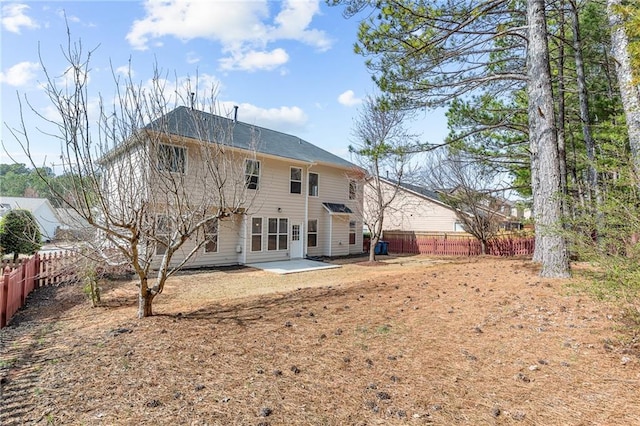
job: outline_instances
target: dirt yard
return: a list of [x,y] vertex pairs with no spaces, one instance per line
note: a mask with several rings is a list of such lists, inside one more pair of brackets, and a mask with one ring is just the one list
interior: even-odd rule
[[424,257],[389,258],[381,267],[343,260],[343,268],[282,276],[245,268],[183,274],[172,279],[155,303],[156,317],[136,320],[135,286],[129,281],[104,284],[103,307],[91,308],[79,285],[39,289],[0,336],[0,425],[426,425],[640,425],[640,361],[636,339],[619,303],[599,301],[579,290],[578,280],[541,280],[534,265],[525,259],[431,259]]

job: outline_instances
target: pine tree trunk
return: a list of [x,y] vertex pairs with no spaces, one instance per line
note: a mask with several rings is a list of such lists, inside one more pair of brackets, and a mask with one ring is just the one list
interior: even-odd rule
[[607,0],[607,12],[611,29],[612,55],[616,62],[616,68],[620,93],[626,119],[627,128],[634,170],[637,177],[640,176],[640,97],[638,88],[633,82],[633,76],[629,52],[629,41],[624,28],[622,20],[617,10],[621,6],[622,0]]
[[592,207],[598,198],[598,176],[595,161],[595,142],[592,136],[589,112],[588,94],[582,52],[582,43],[580,38],[579,19],[578,11],[576,3],[572,0],[571,5],[572,26],[574,55],[576,67],[576,76],[580,109],[580,118],[588,162],[588,180],[587,178],[588,185],[587,194]]
[[552,87],[544,0],[527,0],[527,13],[529,32],[527,63],[528,85],[528,95],[529,135],[532,155],[536,153],[537,157],[531,166],[537,168],[538,184],[533,184],[535,192],[534,206],[541,209],[536,215],[539,222],[536,228],[536,233],[541,233],[541,237],[536,242],[541,241],[542,245],[541,249],[542,265],[541,275],[547,277],[566,277],[570,276],[566,241],[561,233],[561,194],[559,158],[552,91]]

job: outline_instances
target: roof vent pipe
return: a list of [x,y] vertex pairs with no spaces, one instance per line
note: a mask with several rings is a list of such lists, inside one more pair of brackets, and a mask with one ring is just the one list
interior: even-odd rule
[[196,93],[192,92],[190,94],[190,105],[192,110],[194,110],[195,98],[195,94]]
[[237,121],[238,111],[238,107],[236,104],[234,107],[234,123],[238,122]]

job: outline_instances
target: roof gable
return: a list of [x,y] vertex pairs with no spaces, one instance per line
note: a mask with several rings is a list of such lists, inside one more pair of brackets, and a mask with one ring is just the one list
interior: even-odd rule
[[2,196],[0,199],[0,204],[6,204],[10,205],[12,209],[23,209],[28,210],[32,212],[36,211],[44,205],[48,206],[53,213],[53,208],[49,205],[49,201],[45,198],[37,198],[15,197],[8,197]]
[[353,163],[322,149],[296,136],[249,124],[181,106],[173,110],[162,117],[151,122],[145,129],[164,132],[192,139],[208,141],[214,143],[223,143],[241,149],[274,156],[312,163],[323,163],[346,168],[356,167]]

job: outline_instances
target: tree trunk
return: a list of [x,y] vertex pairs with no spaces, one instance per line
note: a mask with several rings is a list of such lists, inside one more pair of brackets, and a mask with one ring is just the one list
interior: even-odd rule
[[[558,128],[557,136],[559,163],[560,179],[562,198],[562,208],[563,216],[568,217],[569,212],[567,174],[566,159],[566,134],[565,117],[566,111],[565,80],[564,71],[565,67],[564,52],[564,42],[562,38],[558,43],[558,60],[557,69],[558,91],[557,95],[558,103],[557,130]],[[565,30],[565,17],[564,8],[561,6],[558,11],[559,17],[559,23],[561,38],[564,34]]]
[[622,19],[617,10],[621,5],[622,0],[607,0],[607,12],[611,29],[612,55],[616,62],[616,66],[619,88],[625,116],[633,165],[636,177],[640,176],[640,99],[638,88],[633,82],[633,76],[629,52],[629,41],[623,25]]
[[153,315],[152,307],[152,303],[155,296],[148,287],[148,283],[146,277],[145,279],[141,279],[139,295],[139,299],[138,318],[142,318],[149,317]]
[[372,233],[370,243],[369,257],[369,261],[374,263],[376,259],[375,254],[375,248],[377,244],[379,241],[380,237],[376,235],[374,236]]
[[561,196],[559,159],[555,121],[549,53],[547,41],[547,32],[544,0],[527,0],[527,17],[529,29],[528,52],[527,56],[529,133],[531,152],[538,154],[533,166],[537,169],[538,182],[534,197],[538,196],[538,201],[534,200],[534,205],[542,209],[536,215],[539,221],[536,232],[541,234],[541,248],[542,266],[541,275],[545,277],[566,277],[570,275],[566,241],[561,233]]
[[580,118],[588,162],[587,172],[588,174],[587,182],[588,186],[587,192],[589,202],[598,209],[596,201],[599,197],[598,184],[598,177],[595,162],[595,142],[592,136],[590,122],[588,96],[582,51],[582,45],[580,37],[578,8],[575,1],[571,1],[571,7],[573,42],[578,93],[580,109]]

